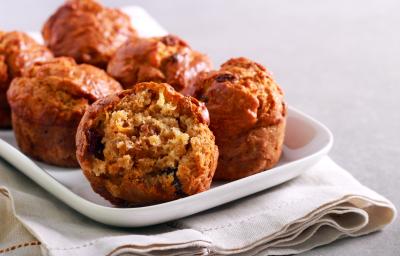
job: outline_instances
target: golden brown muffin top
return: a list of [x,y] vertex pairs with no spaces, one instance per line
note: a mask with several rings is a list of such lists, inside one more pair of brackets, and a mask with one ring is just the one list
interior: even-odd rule
[[108,61],[114,53],[116,49],[124,43],[128,38],[137,36],[136,32],[131,25],[130,18],[125,14],[119,10],[105,7],[93,0],[68,0],[47,20],[42,30],[42,34],[47,46],[51,49],[56,56],[68,56],[72,57],[79,63],[88,63],[102,68],[106,68]]
[[[286,116],[286,107],[283,98],[283,93],[280,87],[273,79],[271,75],[262,65],[245,58],[233,58],[222,64],[220,70],[211,72],[202,75],[196,84],[197,89],[196,96],[207,104],[211,117],[211,122],[210,127],[216,134],[217,140],[225,138],[229,140],[231,137],[247,131],[249,129],[259,126],[273,125],[281,121]],[[212,122],[217,119],[219,123]]]
[[86,64],[77,65],[72,58],[62,57],[41,63],[37,63],[27,72],[25,77],[16,78],[12,82],[8,94],[8,99],[12,109],[13,113],[22,118],[30,119],[33,122],[39,122],[45,125],[77,125],[83,114],[89,105],[98,99],[115,92],[121,91],[122,89],[118,82],[111,78],[102,70]]
[[110,62],[107,69],[108,73],[122,83],[125,88],[129,88],[139,82],[153,81],[154,82],[165,82],[173,86],[175,90],[180,91],[186,95],[190,95],[192,91],[191,88],[192,83],[199,72],[205,71],[209,71],[211,67],[211,63],[207,56],[191,49],[187,43],[178,37],[173,35],[166,35],[168,36],[150,38],[132,39],[128,41],[119,48]]
[[36,62],[48,60],[53,57],[51,52],[44,46],[39,44],[25,33],[16,31],[10,32],[0,32],[0,92],[3,88],[4,92],[8,87],[11,80],[15,77],[21,76],[29,68]]

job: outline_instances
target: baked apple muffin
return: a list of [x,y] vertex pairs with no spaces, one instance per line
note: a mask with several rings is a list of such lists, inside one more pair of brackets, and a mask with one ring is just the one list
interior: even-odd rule
[[120,92],[122,88],[119,83],[110,77],[102,70],[90,65],[82,64],[78,66],[72,58],[62,57],[45,62],[37,63],[30,68],[23,77],[15,78],[12,82],[7,94],[12,112],[12,122],[16,139],[21,151],[36,159],[59,166],[72,167],[77,167],[75,137],[79,122],[89,105],[100,98],[115,92]]
[[42,30],[42,34],[46,44],[52,51],[55,56],[66,56],[73,57],[79,63],[86,63],[94,65],[101,68],[106,68],[108,61],[114,53],[116,49],[129,38],[137,36],[136,32],[131,25],[130,19],[127,15],[116,9],[107,8],[93,0],[69,0],[56,11],[46,22]]
[[53,57],[51,52],[44,46],[39,44],[25,33],[16,31],[8,32],[0,32],[0,128],[7,128],[11,127],[11,117],[10,108],[6,98],[6,93],[13,78],[21,76],[26,70],[36,62],[50,59]]
[[176,91],[167,84],[149,82],[137,84],[134,88],[104,98],[91,105],[80,122],[77,134],[77,158],[94,191],[116,205],[121,206],[146,205],[168,201],[201,192],[209,188],[217,164],[218,150],[215,144],[214,136],[208,127],[208,113],[204,105],[191,97],[186,97]]
[[107,69],[108,73],[116,79],[126,88],[130,88],[139,82],[164,82],[173,86],[175,90],[190,96],[193,92],[193,83],[196,77],[200,72],[209,71],[211,67],[211,63],[207,56],[191,49],[188,44],[176,36],[168,35],[163,37],[132,39],[123,44],[116,52],[114,56],[109,63]]
[[206,103],[210,116],[210,128],[215,136],[220,153],[215,178],[221,180],[234,180],[260,172],[272,167],[278,162],[282,151],[286,119],[286,107],[281,89],[264,67],[259,64],[244,58],[234,58],[223,64],[220,69],[201,76],[196,84],[197,89],[196,96]]

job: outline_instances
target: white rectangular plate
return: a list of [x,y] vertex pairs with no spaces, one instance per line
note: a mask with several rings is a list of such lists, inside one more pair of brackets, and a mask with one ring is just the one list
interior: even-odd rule
[[[152,206],[131,208],[116,208],[94,192],[80,169],[69,169],[52,166],[31,160],[19,151],[12,131],[0,131],[0,156],[49,192],[74,209],[92,219],[106,224],[125,227],[141,227],[170,221],[191,215],[261,191],[289,180],[299,175],[317,162],[323,156],[327,154],[333,144],[333,138],[329,130],[324,126],[310,117],[292,108],[289,108],[284,149],[283,154],[278,165],[271,169],[236,181],[224,183],[215,183],[210,190],[192,196],[169,202]],[[143,9],[136,7],[121,8],[130,16],[134,25],[141,36],[157,36],[166,34],[165,30],[150,16]],[[37,40],[41,40],[39,33],[31,33]]]
[[277,166],[271,169],[236,181],[214,184],[210,190],[178,200],[151,206],[131,208],[115,208],[93,191],[80,169],[69,169],[52,166],[31,160],[18,150],[14,136],[12,131],[0,131],[0,156],[49,192],[74,209],[92,219],[106,224],[125,227],[141,227],[165,222],[188,216],[261,191],[289,180],[299,175],[317,162],[323,156],[327,154],[333,144],[333,137],[329,130],[322,124],[308,116],[292,108],[289,107],[285,142],[283,154]]

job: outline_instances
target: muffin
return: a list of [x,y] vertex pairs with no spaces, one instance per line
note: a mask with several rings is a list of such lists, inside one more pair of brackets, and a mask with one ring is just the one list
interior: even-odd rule
[[170,35],[162,37],[135,39],[129,40],[118,49],[107,67],[107,72],[122,84],[126,88],[130,88],[139,82],[164,82],[173,86],[175,90],[187,95],[193,94],[193,83],[196,77],[200,72],[209,71],[211,67],[211,63],[207,56],[191,49],[188,44],[176,36]]
[[220,154],[215,179],[220,180],[234,180],[260,172],[273,167],[279,160],[282,150],[286,120],[286,107],[281,89],[264,67],[259,64],[244,58],[234,58],[224,63],[219,70],[202,75],[196,83],[196,96],[206,103],[210,116],[210,128],[215,135]]
[[46,44],[56,56],[66,56],[73,57],[77,63],[86,63],[94,65],[101,68],[106,68],[108,62],[118,47],[129,38],[137,36],[136,32],[131,25],[130,19],[127,15],[116,9],[107,8],[92,0],[69,0],[56,11],[46,22],[42,30],[42,34]]
[[122,88],[119,83],[107,75],[104,71],[90,65],[83,64],[77,65],[73,59],[64,57],[33,65],[31,69],[27,71],[25,76],[13,80],[7,93],[12,113],[12,122],[16,139],[21,151],[36,159],[55,165],[69,167],[77,167],[75,140],[76,131],[80,120],[89,105],[100,98],[115,92],[120,92]]
[[50,51],[45,47],[39,44],[25,33],[15,31],[11,32],[0,32],[0,128],[7,128],[11,127],[11,117],[10,108],[6,98],[6,93],[13,78],[21,76],[26,70],[36,62],[41,61],[48,60],[53,57]]
[[208,113],[204,105],[191,97],[186,97],[175,91],[170,85],[151,82],[137,84],[133,89],[129,89],[117,94],[113,94],[94,103],[85,114],[80,123],[77,134],[77,158],[85,175],[90,182],[93,190],[117,206],[129,206],[146,205],[164,202],[201,192],[209,188],[217,164],[218,150],[215,144],[214,136],[208,127]]

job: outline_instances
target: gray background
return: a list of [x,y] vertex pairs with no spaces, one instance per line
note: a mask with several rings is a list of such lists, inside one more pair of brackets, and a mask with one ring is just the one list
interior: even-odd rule
[[[400,183],[400,82],[400,1],[362,1],[333,0],[325,1],[299,0],[295,1],[229,0],[176,0],[166,1],[144,0],[140,1],[116,0],[103,0],[105,4],[112,6],[135,4],[143,6],[169,31],[186,39],[194,48],[207,53],[217,66],[232,56],[246,56],[263,64],[272,71],[285,91],[288,102],[326,124],[332,131],[335,137],[335,143],[330,156],[348,170],[361,182],[387,197],[400,207],[399,187]],[[384,231],[357,239],[345,239],[313,250],[303,255],[400,255],[400,222],[398,220]],[[2,1],[0,3],[0,29],[39,30],[45,19],[62,1],[49,0],[33,1]]]

